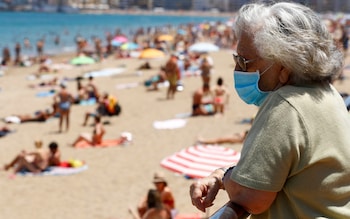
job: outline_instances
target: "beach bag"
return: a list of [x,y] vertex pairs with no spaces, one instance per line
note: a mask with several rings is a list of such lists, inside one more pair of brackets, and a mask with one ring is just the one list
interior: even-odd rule
[[116,102],[114,109],[114,115],[118,116],[121,112],[121,110],[122,110],[120,105],[117,103]]

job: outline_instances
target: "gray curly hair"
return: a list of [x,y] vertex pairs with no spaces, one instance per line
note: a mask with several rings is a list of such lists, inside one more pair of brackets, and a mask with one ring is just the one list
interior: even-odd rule
[[317,81],[332,81],[337,77],[341,70],[343,65],[343,56],[341,51],[336,47],[332,38],[326,27],[319,16],[309,8],[296,3],[281,2],[272,5],[260,4],[250,4],[244,5],[240,10],[236,21],[235,30],[235,34],[239,39],[243,31],[254,37],[254,44],[261,58],[278,63],[291,70],[291,81],[296,84]]

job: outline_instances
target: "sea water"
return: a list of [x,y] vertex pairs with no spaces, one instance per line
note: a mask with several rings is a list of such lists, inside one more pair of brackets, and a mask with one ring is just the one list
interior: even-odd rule
[[[187,16],[181,15],[182,16],[150,15],[112,14],[71,14],[49,13],[13,12],[0,12],[0,47],[1,51],[5,47],[9,48],[13,57],[16,43],[20,43],[22,48],[21,52],[25,55],[36,55],[36,42],[42,39],[45,41],[44,50],[44,54],[55,54],[75,51],[76,47],[75,40],[77,36],[81,36],[91,42],[94,37],[100,37],[104,43],[106,37],[106,33],[114,34],[117,29],[130,37],[137,28],[159,27],[167,25],[177,26],[190,23],[197,24],[205,22],[228,21],[228,17]],[[24,39],[28,39],[31,44],[32,48],[24,48]],[[60,41],[58,45],[54,44],[54,39],[58,36]]]

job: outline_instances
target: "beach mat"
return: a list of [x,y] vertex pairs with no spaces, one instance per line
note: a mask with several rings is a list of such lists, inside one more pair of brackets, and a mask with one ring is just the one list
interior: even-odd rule
[[203,219],[207,217],[203,217],[202,214],[203,213],[195,213],[191,214],[177,214],[175,217],[175,219]]
[[192,117],[192,112],[185,112],[183,113],[179,113],[175,115],[175,118],[182,119]]
[[172,119],[168,120],[160,121],[156,121],[153,123],[153,127],[156,129],[174,129],[181,128],[185,126],[187,122],[187,120],[183,119]]
[[32,172],[24,171],[19,172],[17,175],[28,176],[60,176],[76,174],[84,171],[88,169],[88,165],[86,164],[82,165],[84,166],[76,167],[61,167],[57,166],[53,167],[50,167],[46,170],[38,174],[33,174]]
[[125,89],[127,89],[134,88],[139,86],[139,82],[132,82],[130,83],[126,83],[118,84],[116,85],[116,89],[120,90]]
[[103,140],[100,144],[94,145],[91,144],[84,140],[77,143],[74,147],[77,148],[86,148],[95,147],[99,148],[108,147],[116,146],[120,145],[120,140],[118,139],[105,139],[107,140]]
[[89,98],[91,99],[84,100],[80,100],[79,105],[86,106],[91,105],[95,105],[96,103],[96,99],[94,98]]
[[100,70],[88,72],[89,73],[85,73],[83,77],[85,78],[94,77],[104,77],[111,76],[123,73],[125,70],[125,68],[120,68],[120,67],[118,68],[108,68]]
[[51,97],[55,95],[55,90],[51,90],[47,91],[41,91],[37,93],[36,92],[36,97]]

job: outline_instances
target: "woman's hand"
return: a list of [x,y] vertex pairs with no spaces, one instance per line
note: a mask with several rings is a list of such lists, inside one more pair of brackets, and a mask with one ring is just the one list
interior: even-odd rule
[[217,169],[209,176],[205,178],[198,180],[191,185],[190,188],[190,195],[192,203],[192,204],[200,210],[204,212],[206,208],[212,206],[216,196],[220,188],[223,188],[222,179],[222,178],[224,174],[224,170],[221,169]]

